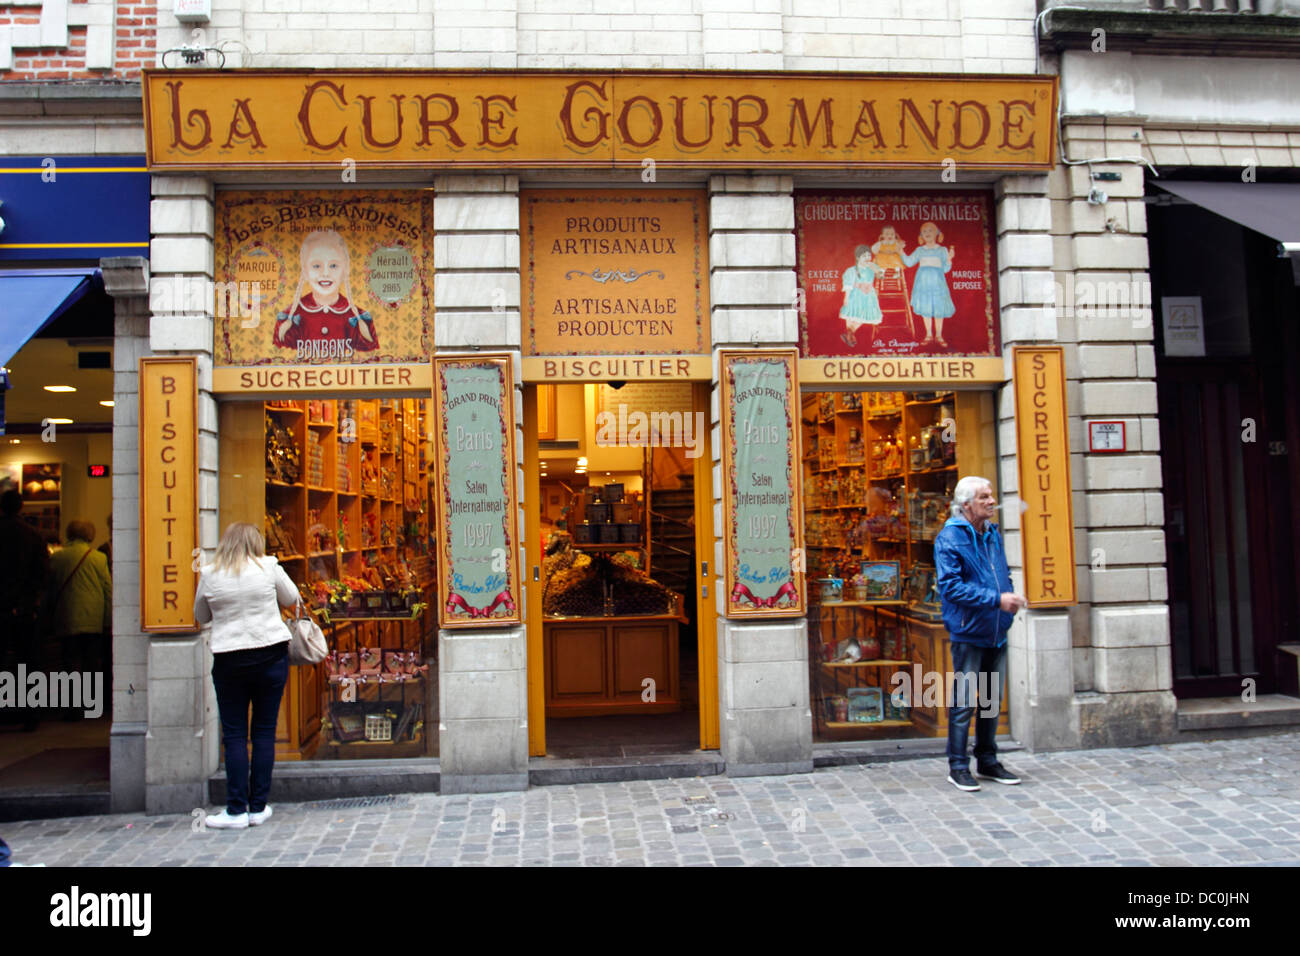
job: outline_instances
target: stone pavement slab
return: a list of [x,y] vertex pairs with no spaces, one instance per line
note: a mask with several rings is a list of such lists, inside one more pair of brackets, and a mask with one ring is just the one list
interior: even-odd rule
[[125,814],[8,823],[0,831],[19,861],[57,866],[271,866],[364,865],[505,866],[992,865],[1037,866],[1300,865],[1300,733],[1123,749],[1015,754],[1006,761],[1025,780],[1012,788],[984,780],[980,793],[961,793],[946,782],[946,764],[933,758],[825,768],[806,775],[730,778],[720,776],[545,786],[518,793],[474,795],[411,794],[279,805],[268,824],[242,831],[208,831],[201,826],[205,808],[174,817]]

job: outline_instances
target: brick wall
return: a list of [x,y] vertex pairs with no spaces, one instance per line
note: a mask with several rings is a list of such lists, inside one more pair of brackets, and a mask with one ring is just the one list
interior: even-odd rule
[[134,79],[155,60],[155,37],[157,25],[157,4],[146,0],[28,0],[32,5],[18,6],[0,5],[0,81],[52,81],[86,79]]
[[[363,10],[352,0],[303,0],[289,4],[265,0],[213,0],[213,16],[205,31],[210,45],[226,44],[227,65],[264,68],[285,67],[702,69],[1034,73],[1034,0],[371,0]],[[189,42],[192,29],[165,12],[160,15],[159,50]]]

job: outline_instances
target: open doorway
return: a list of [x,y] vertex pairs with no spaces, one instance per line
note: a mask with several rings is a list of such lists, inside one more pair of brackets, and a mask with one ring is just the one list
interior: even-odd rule
[[561,758],[627,758],[687,752],[716,745],[716,691],[712,619],[703,585],[702,542],[711,541],[708,435],[700,391],[690,383],[528,386],[525,399],[525,504],[527,527],[531,753]]

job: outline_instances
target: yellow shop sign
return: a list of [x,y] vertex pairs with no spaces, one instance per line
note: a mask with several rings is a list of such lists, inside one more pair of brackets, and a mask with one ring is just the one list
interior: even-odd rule
[[1048,169],[1053,160],[1057,80],[1049,76],[999,76],[680,72],[554,73],[542,71],[159,71],[145,71],[144,90],[148,162],[152,169],[477,167],[484,168],[592,167],[805,168],[873,168],[938,166],[948,161],[969,169]]

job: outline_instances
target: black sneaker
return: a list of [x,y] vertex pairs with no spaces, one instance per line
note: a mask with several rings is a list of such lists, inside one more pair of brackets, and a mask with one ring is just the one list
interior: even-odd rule
[[952,784],[960,790],[971,792],[981,790],[981,786],[974,778],[971,774],[968,769],[954,769],[950,768],[949,774],[947,778],[948,782]]
[[1017,785],[1021,783],[1021,779],[998,762],[985,767],[979,767],[976,772],[979,777],[992,780],[1005,785]]

